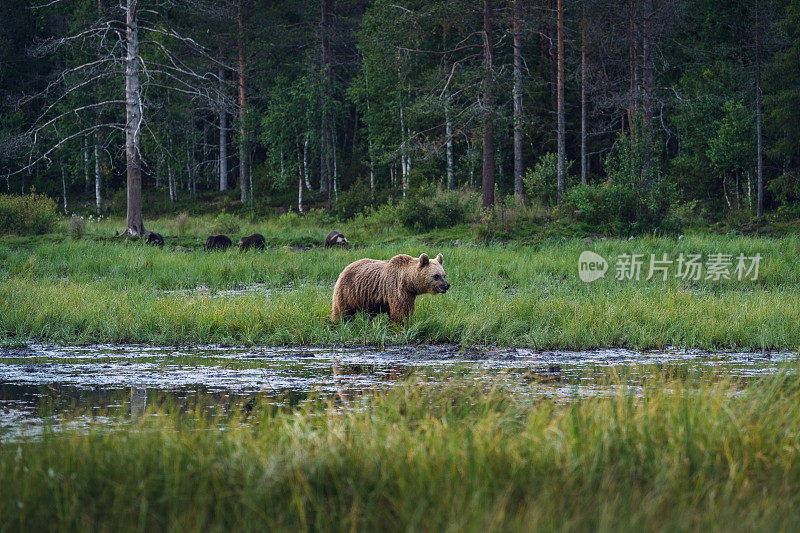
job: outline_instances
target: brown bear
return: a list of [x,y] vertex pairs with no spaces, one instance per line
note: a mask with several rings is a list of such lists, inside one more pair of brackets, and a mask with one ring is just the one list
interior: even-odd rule
[[443,266],[443,257],[440,253],[433,262],[424,252],[418,259],[404,254],[395,256],[388,261],[362,259],[349,264],[339,276],[334,288],[331,320],[334,324],[342,317],[349,318],[359,311],[363,311],[374,317],[381,313],[388,313],[390,320],[401,325],[404,319],[411,316],[414,310],[416,297],[423,294],[434,294],[445,293],[451,285],[446,281]]
[[163,247],[164,245],[164,239],[162,235],[154,232],[150,232],[147,237],[146,244],[158,246]]
[[238,243],[238,247],[243,251],[252,248],[257,248],[263,250],[265,249],[265,240],[264,236],[258,233],[245,237],[242,237]]
[[336,246],[348,247],[349,243],[345,236],[341,233],[339,231],[333,230],[327,236],[325,240],[325,248]]
[[230,238],[225,235],[212,235],[205,241],[204,248],[206,250],[212,250],[217,249],[224,250],[231,246],[232,242]]

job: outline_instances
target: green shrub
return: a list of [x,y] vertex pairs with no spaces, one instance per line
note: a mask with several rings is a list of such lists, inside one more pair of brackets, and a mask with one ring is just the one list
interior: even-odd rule
[[179,235],[184,235],[186,232],[188,224],[188,216],[184,211],[176,216],[175,221],[175,227]]
[[397,212],[397,207],[390,198],[387,202],[357,215],[353,220],[351,226],[356,227],[367,233],[379,234],[396,227],[399,223]]
[[0,234],[10,234],[25,235],[49,233],[53,230],[58,220],[57,208],[53,200],[43,195],[32,193],[24,196],[6,195],[0,195]]
[[223,212],[216,216],[212,222],[210,228],[212,233],[217,234],[227,234],[238,233],[240,230],[239,219],[232,214]]
[[701,207],[701,203],[697,200],[690,200],[675,207],[674,212],[674,216],[681,226],[686,227],[702,227],[708,225],[708,215],[705,208]]
[[[528,169],[524,175],[523,179],[527,193],[530,198],[538,199],[546,205],[554,205],[557,200],[557,156],[553,153],[547,153],[540,157],[538,161],[532,169]],[[571,180],[569,174],[573,164],[573,161],[567,161],[565,170],[566,178],[566,182],[565,186],[568,187]]]
[[672,214],[671,207],[675,197],[674,189],[666,184],[657,182],[637,188],[630,187],[609,181],[598,185],[577,185],[567,192],[562,213],[588,225],[593,230],[612,235],[622,235],[652,231],[673,232],[680,229],[680,221]]
[[797,212],[797,204],[800,203],[800,175],[795,171],[789,171],[774,178],[767,184],[767,188],[773,195],[777,203],[784,206],[788,209],[793,207],[795,212]]
[[399,222],[406,227],[417,230],[428,231],[439,228],[447,228],[470,221],[475,212],[477,204],[473,195],[454,191],[442,191],[435,187],[423,187],[416,190],[407,192],[407,196],[398,204],[397,215]]
[[334,210],[338,218],[342,220],[348,220],[365,211],[373,205],[373,199],[368,184],[361,180],[354,183],[347,191],[340,193],[335,205]]
[[514,239],[526,240],[541,229],[542,223],[550,217],[550,210],[542,205],[536,200],[526,204],[519,202],[512,194],[502,198],[498,197],[492,209],[485,211],[483,216],[473,227],[473,234],[477,241],[487,243],[494,241],[502,241]]
[[[124,187],[114,192],[109,203],[105,207],[107,211],[119,215],[125,215],[127,207],[127,191]],[[148,205],[144,201],[142,205]]]
[[86,227],[87,223],[86,219],[79,215],[73,214],[70,218],[67,225],[70,236],[75,240],[81,239],[84,235],[86,231]]

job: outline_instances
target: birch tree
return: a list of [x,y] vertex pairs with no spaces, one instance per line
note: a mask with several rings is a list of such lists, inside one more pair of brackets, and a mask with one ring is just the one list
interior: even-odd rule
[[[77,32],[40,43],[30,52],[34,57],[43,58],[60,51],[80,46],[93,49],[90,59],[68,66],[54,77],[41,92],[24,96],[21,103],[42,102],[41,111],[25,135],[29,149],[27,161],[13,173],[26,173],[41,162],[48,162],[67,145],[92,134],[99,136],[105,130],[123,134],[126,172],[126,223],[122,234],[137,238],[146,234],[143,218],[142,191],[142,176],[145,159],[142,146],[142,135],[149,133],[147,115],[152,102],[147,95],[148,87],[175,93],[190,100],[207,103],[225,97],[219,94],[216,71],[221,62],[210,56],[204,47],[193,38],[184,36],[166,24],[167,18],[163,13],[169,7],[154,0],[126,0],[123,4],[105,9],[101,2],[100,17]],[[114,96],[100,99],[95,85],[100,82],[108,82],[118,87]],[[39,8],[44,10],[58,8],[74,0],[54,0]],[[200,63],[186,61],[178,50],[203,59]],[[189,6],[199,11],[216,8],[197,3]],[[100,185],[98,180],[96,187],[98,207]],[[104,136],[106,141],[111,142],[111,136]],[[168,149],[156,143],[162,151]]]

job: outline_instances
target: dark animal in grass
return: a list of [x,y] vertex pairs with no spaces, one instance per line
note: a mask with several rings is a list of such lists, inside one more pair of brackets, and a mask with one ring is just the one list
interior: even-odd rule
[[443,257],[440,253],[432,262],[424,252],[418,259],[407,255],[398,255],[387,261],[368,259],[362,259],[352,263],[345,268],[337,279],[333,294],[331,319],[334,324],[342,317],[349,318],[360,310],[374,316],[382,313],[388,313],[390,320],[401,325],[405,319],[413,314],[416,297],[423,294],[436,294],[445,293],[451,286],[446,280],[443,265]]
[[224,250],[231,246],[232,242],[230,238],[225,235],[213,235],[208,237],[204,244],[204,249],[209,251],[212,250]]
[[325,248],[337,246],[349,247],[349,243],[345,236],[341,233],[339,231],[333,230],[327,236],[325,240]]
[[263,250],[265,247],[265,239],[263,235],[256,233],[247,237],[242,237],[238,243],[239,248],[243,251],[252,248],[257,248]]
[[146,242],[147,244],[159,246],[164,246],[164,239],[162,235],[154,232],[150,232],[147,237]]

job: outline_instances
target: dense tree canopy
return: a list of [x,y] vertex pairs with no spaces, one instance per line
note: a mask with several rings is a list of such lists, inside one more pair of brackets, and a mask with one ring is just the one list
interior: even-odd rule
[[[4,0],[0,12],[0,190],[18,193],[34,190],[98,210],[124,210],[131,179],[131,118],[141,114],[140,144],[133,148],[140,157],[144,210],[168,209],[176,202],[212,202],[221,197],[254,210],[345,206],[344,215],[429,187],[481,189],[499,199],[515,192],[515,160],[520,161],[531,201],[555,202],[558,174],[541,173],[553,161],[564,173],[567,200],[584,175],[589,188],[623,186],[721,218],[734,211],[757,215],[759,173],[763,174],[765,210],[797,216],[800,206],[800,6],[799,0],[720,1],[716,0],[515,1],[323,0],[276,1],[132,0],[127,7],[98,0]],[[132,3],[138,26],[139,103],[131,108],[129,18]],[[559,116],[563,116],[563,150],[559,142]],[[559,97],[559,73],[563,72],[564,95]]]

